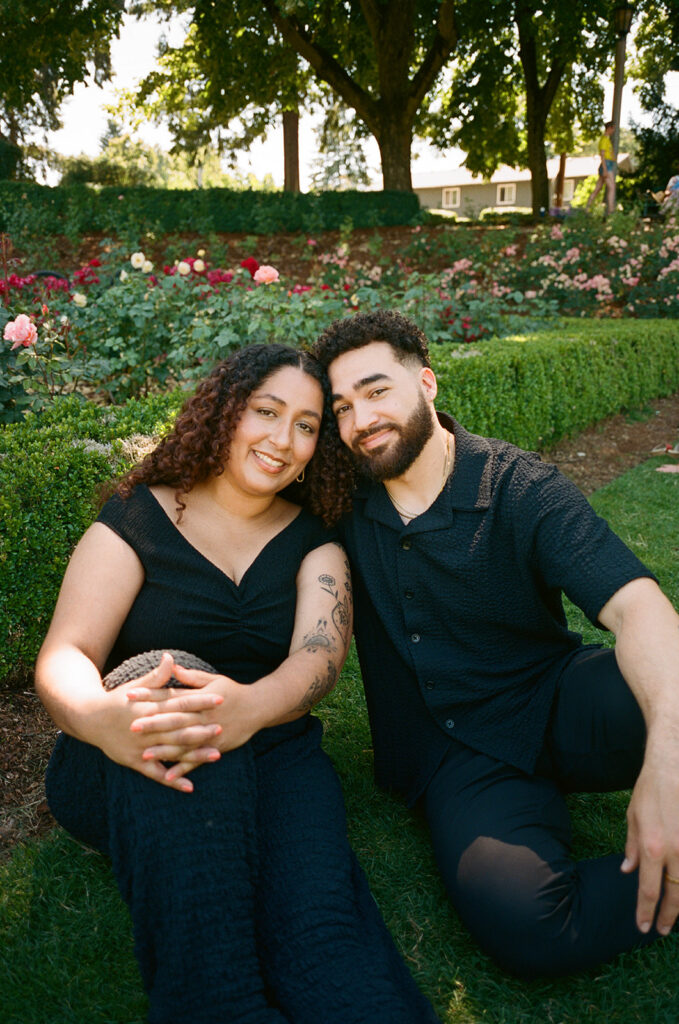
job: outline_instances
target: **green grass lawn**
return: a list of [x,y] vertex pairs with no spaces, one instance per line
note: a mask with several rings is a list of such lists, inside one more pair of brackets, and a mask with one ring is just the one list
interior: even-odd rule
[[[520,982],[505,975],[477,950],[449,907],[435,869],[424,827],[396,801],[376,791],[372,781],[370,740],[358,669],[352,654],[337,689],[320,710],[326,726],[326,747],[344,783],[352,840],[387,921],[416,978],[447,1024],[675,1024],[679,1019],[679,938],[675,936],[580,976],[552,982]],[[0,869],[0,1021],[7,1024],[142,1024],[146,1006],[133,959],[128,914],[118,897],[106,862],[57,831],[47,839],[17,850],[11,861]],[[596,493],[591,502],[655,573],[674,604],[679,608],[679,476],[655,473],[660,458],[637,468]],[[593,856],[623,848],[627,794],[571,797],[577,856]],[[571,607],[571,622],[590,641],[605,638]]]

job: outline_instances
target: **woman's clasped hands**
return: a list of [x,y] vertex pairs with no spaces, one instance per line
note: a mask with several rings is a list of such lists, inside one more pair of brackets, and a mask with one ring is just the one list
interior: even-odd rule
[[[107,730],[108,734],[101,747],[109,757],[134,769],[160,783],[187,793],[193,791],[193,784],[185,776],[198,765],[218,760],[222,753],[213,743],[223,730],[210,714],[225,701],[223,695],[205,689],[207,683],[219,677],[203,672],[185,669],[175,663],[171,655],[166,652],[157,667],[145,675],[108,693],[128,723],[123,737],[120,730]],[[173,676],[189,689],[165,688]],[[130,710],[134,716],[129,720]]]

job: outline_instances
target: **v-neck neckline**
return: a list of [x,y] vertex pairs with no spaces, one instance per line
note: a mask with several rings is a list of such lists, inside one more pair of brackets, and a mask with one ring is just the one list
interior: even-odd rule
[[156,496],[151,491],[148,485],[142,484],[143,488],[160,512],[171,529],[192,552],[229,582],[237,590],[241,590],[247,578],[269,547],[291,528],[298,520],[303,511],[301,506],[291,521],[284,526],[267,541],[244,571],[238,583],[226,571],[222,569],[190,541],[179,529]]

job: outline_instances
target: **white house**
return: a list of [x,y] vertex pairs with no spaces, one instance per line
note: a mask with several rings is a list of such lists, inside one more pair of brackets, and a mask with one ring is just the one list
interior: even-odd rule
[[[423,208],[447,210],[465,216],[476,217],[482,209],[532,208],[530,170],[513,168],[503,165],[488,180],[474,175],[463,166],[431,172],[412,172],[413,187]],[[566,161],[563,194],[563,206],[569,207],[576,188],[585,178],[598,174],[599,156],[567,157]],[[550,206],[553,206],[560,160],[556,157],[547,161],[550,195]],[[629,158],[626,154],[620,154],[619,167],[624,170],[632,169]]]

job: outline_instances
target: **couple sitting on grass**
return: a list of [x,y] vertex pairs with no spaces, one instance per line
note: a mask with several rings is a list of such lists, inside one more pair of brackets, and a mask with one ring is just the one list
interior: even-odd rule
[[[649,572],[556,468],[508,443],[471,434],[434,404],[437,388],[423,332],[399,313],[384,311],[351,316],[328,327],[309,354],[274,344],[240,350],[216,367],[188,401],[169,436],[120,482],[73,554],[37,667],[37,691],[62,730],[48,770],[48,799],[55,816],[74,836],[107,854],[132,918],[137,956],[154,1023],[418,1024],[437,1020],[394,947],[348,841],[340,784],[321,746],[321,727],[309,710],[334,686],[347,653],[353,616],[373,738],[376,780],[424,814],[450,900],[481,947],[508,971],[527,977],[551,976],[588,968],[670,932],[679,910],[679,618]],[[575,863],[565,793],[633,788],[625,853]],[[585,644],[566,625],[561,592],[617,637],[615,650]]]

